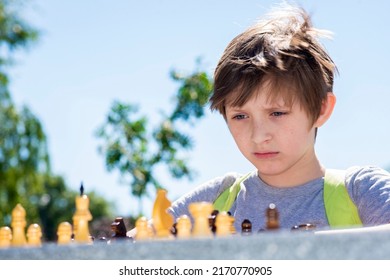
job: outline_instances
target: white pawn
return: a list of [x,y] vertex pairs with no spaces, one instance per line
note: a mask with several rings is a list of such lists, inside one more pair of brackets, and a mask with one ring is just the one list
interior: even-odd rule
[[31,246],[38,246],[38,247],[42,245],[41,239],[42,235],[42,233],[41,229],[39,225],[35,223],[36,224],[32,224],[28,227],[27,234],[28,245]]
[[68,222],[61,222],[58,227],[57,232],[58,239],[57,242],[58,245],[66,245],[71,243],[72,239],[72,227],[70,223]]
[[183,238],[190,238],[191,236],[191,227],[192,227],[190,219],[187,215],[183,215],[176,219],[176,228],[177,232],[176,237],[180,239]]
[[7,248],[11,246],[12,235],[12,231],[11,230],[8,226],[5,226],[0,228],[0,248]]
[[136,241],[139,241],[151,239],[151,230],[148,224],[148,219],[147,221],[146,217],[141,217],[136,220],[136,222],[135,226],[136,232],[135,237],[134,237]]

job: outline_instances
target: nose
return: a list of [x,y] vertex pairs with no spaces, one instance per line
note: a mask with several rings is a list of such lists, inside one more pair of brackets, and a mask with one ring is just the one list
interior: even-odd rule
[[259,144],[270,141],[272,138],[272,134],[269,126],[264,122],[255,122],[257,123],[253,123],[252,128],[251,135],[251,139],[255,144]]

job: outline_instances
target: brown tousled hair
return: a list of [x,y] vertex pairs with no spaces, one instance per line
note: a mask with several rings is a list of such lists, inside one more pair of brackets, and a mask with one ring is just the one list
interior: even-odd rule
[[210,106],[212,110],[217,110],[226,118],[225,105],[230,105],[236,107],[242,106],[255,94],[260,86],[267,86],[268,98],[272,100],[281,95],[288,104],[297,100],[314,123],[320,113],[322,103],[326,99],[327,93],[332,91],[333,85],[334,73],[338,69],[317,38],[330,35],[329,32],[313,28],[309,16],[303,9],[288,5],[271,12],[265,20],[260,21],[233,39],[226,48],[214,72],[214,90],[210,100]]

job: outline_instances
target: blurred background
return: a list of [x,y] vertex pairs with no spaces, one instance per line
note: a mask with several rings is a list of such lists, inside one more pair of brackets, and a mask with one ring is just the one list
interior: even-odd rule
[[[91,201],[91,209],[95,223],[109,231],[109,224],[117,215],[133,219],[141,214],[150,217],[157,187],[168,189],[168,198],[172,201],[205,181],[232,171],[245,172],[254,169],[238,151],[221,116],[208,110],[207,99],[212,89],[212,73],[226,45],[237,35],[280,2],[263,0],[165,1],[86,0],[82,1],[16,0],[12,1],[0,0],[0,7],[0,106],[0,226],[9,224],[12,207],[21,202],[27,210],[29,222],[40,222],[45,230],[46,240],[55,239],[55,228],[62,219],[70,221],[74,210],[74,199],[82,183]],[[316,143],[318,156],[326,167],[345,168],[354,165],[375,165],[388,169],[390,164],[388,117],[390,98],[388,83],[390,55],[387,50],[390,43],[389,1],[330,1],[295,1],[311,14],[314,25],[318,28],[333,31],[333,39],[322,41],[338,66],[339,74],[335,79],[336,109],[330,120],[319,132]]]

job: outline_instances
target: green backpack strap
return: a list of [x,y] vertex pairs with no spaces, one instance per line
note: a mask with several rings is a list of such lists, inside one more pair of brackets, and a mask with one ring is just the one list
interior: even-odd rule
[[[324,202],[326,214],[330,227],[363,226],[359,216],[357,208],[351,199],[345,186],[344,179],[345,181],[345,171],[337,170],[327,169],[325,173],[324,184]],[[241,188],[241,184],[253,173],[251,172],[236,179],[232,186],[228,188],[220,194],[213,204],[214,209],[220,211],[229,211],[231,208]]]
[[324,203],[328,222],[331,227],[361,226],[362,224],[361,220],[359,216],[357,208],[351,199],[348,193],[347,189],[345,185],[345,171],[339,170],[327,169],[325,173],[324,184]]
[[230,210],[238,194],[241,189],[241,183],[247,179],[252,173],[252,172],[249,173],[236,179],[232,186],[223,191],[214,202],[213,205],[214,209],[220,211],[220,212],[225,211],[227,211],[226,212]]

